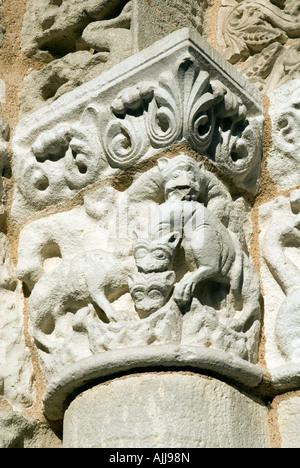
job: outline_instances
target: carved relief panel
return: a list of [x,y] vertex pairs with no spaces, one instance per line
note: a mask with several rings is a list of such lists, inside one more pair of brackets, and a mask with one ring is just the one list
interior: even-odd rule
[[251,192],[256,192],[260,170],[262,120],[259,96],[246,80],[242,79],[231,66],[221,59],[210,46],[187,29],[173,34],[171,43],[165,39],[151,48],[132,57],[122,63],[122,74],[117,66],[108,73],[104,73],[90,83],[79,88],[66,97],[62,97],[50,107],[43,109],[20,121],[14,141],[16,182],[17,186],[13,215],[19,223],[28,214],[68,199],[90,184],[109,177],[115,177],[124,170],[132,168],[173,144],[185,141],[195,150],[207,158],[238,186]]
[[288,390],[299,384],[299,339],[300,335],[299,320],[299,271],[300,266],[299,249],[299,228],[300,194],[299,189],[293,189],[288,196],[282,196],[262,206],[260,211],[261,225],[261,245],[263,262],[262,275],[265,292],[265,325],[267,341],[266,346],[266,357],[268,365],[273,377],[275,388]]
[[268,168],[273,179],[276,185],[279,189],[289,189],[298,185],[300,173],[299,168],[299,151],[300,147],[298,138],[300,125],[300,90],[299,92],[300,79],[295,79],[276,89],[270,96],[270,115],[272,122],[272,145],[268,162]]
[[299,3],[292,0],[223,0],[219,18],[219,35],[218,40],[220,53],[231,63],[235,64],[240,71],[263,92],[270,92],[281,85],[292,79],[299,77],[299,49],[300,45],[299,38],[300,31],[299,24]]
[[22,289],[22,283],[17,278],[13,261],[10,242],[6,233],[7,205],[7,181],[11,174],[9,151],[10,130],[9,125],[0,118],[0,239],[0,301],[1,305],[0,312],[0,402],[5,401],[12,405],[16,410],[21,409],[32,404],[34,395],[33,378],[33,370],[29,348],[27,346],[25,342],[24,331],[24,319],[23,315],[24,307]]
[[[66,394],[80,387],[82,382],[115,372],[141,366],[173,365],[202,367],[225,374],[251,386],[259,383],[263,375],[256,366],[260,328],[260,286],[248,249],[250,223],[245,195],[257,191],[260,170],[262,117],[260,102],[252,86],[242,78],[197,35],[187,30],[182,30],[114,68],[109,75],[104,74],[20,122],[14,140],[14,164],[17,186],[14,196],[13,213],[15,222],[21,226],[26,216],[35,216],[20,229],[17,275],[27,285],[29,293],[28,303],[32,337],[37,348],[43,373],[48,386],[44,400],[47,418],[60,419]],[[56,213],[50,212],[56,203]]]

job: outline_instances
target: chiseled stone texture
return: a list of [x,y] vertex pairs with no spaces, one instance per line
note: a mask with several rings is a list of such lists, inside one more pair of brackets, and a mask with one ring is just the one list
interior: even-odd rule
[[[3,25],[0,24],[0,48],[2,47],[4,38],[4,35],[6,31]],[[3,7],[2,0],[0,0],[0,12],[2,8]]]
[[263,124],[261,99],[256,89],[229,64],[195,31],[183,28],[122,62],[89,82],[62,96],[50,105],[31,114],[18,122],[13,142],[14,160],[13,169],[16,182],[11,216],[18,224],[35,212],[67,200],[83,189],[95,182],[115,177],[173,145],[185,142],[200,155],[207,158],[235,185],[253,193],[257,191],[261,161],[261,136]]
[[21,415],[15,412],[10,412],[0,412],[0,448],[61,448],[61,442],[48,426],[47,424],[32,419],[28,419]]
[[231,63],[235,64],[240,71],[264,93],[269,92],[292,79],[299,77],[299,55],[300,45],[299,36],[300,32],[299,21],[299,4],[293,0],[282,1],[272,0],[244,0],[243,2],[234,0],[222,0],[219,16],[218,41],[221,54]]
[[299,139],[300,125],[300,78],[291,81],[275,90],[270,96],[270,115],[272,122],[272,147],[268,159],[268,168],[273,179],[276,185],[279,189],[287,189],[299,185],[300,171],[299,167],[300,155],[300,143]]
[[203,35],[209,4],[208,0],[153,0],[43,0],[38,2],[29,0],[23,26],[23,35],[22,48],[27,56],[51,62],[42,70],[32,73],[25,79],[21,96],[21,107],[23,115],[57,99],[61,95],[99,75],[103,71],[172,32],[183,27],[193,27]]
[[67,409],[64,421],[64,440],[63,444],[65,448],[102,448],[106,447],[123,448],[171,447],[178,448],[270,448],[266,407],[260,402],[236,390],[224,382],[187,373],[154,373],[136,375],[118,379],[98,386],[78,396]]
[[265,293],[265,333],[267,338],[266,347],[266,359],[270,368],[275,368],[290,362],[299,362],[299,345],[300,335],[298,323],[300,267],[299,246],[299,228],[300,190],[293,190],[289,196],[281,196],[272,201],[261,206],[260,211],[261,244],[262,260],[261,276]]
[[[31,292],[28,302],[32,336],[37,346],[46,380],[54,378],[66,367],[91,355],[116,349],[150,345],[180,343],[197,347],[216,349],[256,364],[260,325],[259,282],[253,265],[243,249],[245,241],[242,228],[236,221],[240,216],[240,211],[223,184],[188,155],[180,154],[173,158],[159,158],[159,167],[155,166],[138,177],[127,191],[121,193],[111,187],[92,192],[84,198],[84,205],[69,211],[44,217],[26,225],[20,235],[17,272],[19,278],[26,283]],[[133,233],[137,230],[139,234],[135,239]]]
[[300,448],[300,396],[295,396],[283,401],[279,404],[278,411],[278,415],[279,429],[281,437],[281,448]]
[[6,399],[16,408],[27,406],[33,403],[33,370],[30,353],[25,343],[23,317],[23,298],[21,282],[17,280],[12,261],[10,257],[9,243],[5,235],[0,232],[0,301],[1,305],[0,314],[0,395]]

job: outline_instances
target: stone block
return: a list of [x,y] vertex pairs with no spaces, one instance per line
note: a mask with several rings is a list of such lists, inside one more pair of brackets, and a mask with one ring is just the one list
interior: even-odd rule
[[202,35],[206,22],[209,2],[196,0],[177,1],[155,0],[117,0],[111,1],[103,0],[75,1],[71,0],[57,1],[44,0],[38,4],[34,1],[28,2],[23,27],[23,49],[27,56],[52,62],[43,69],[31,74],[24,80],[21,98],[21,111],[23,115],[52,102],[65,93],[88,81],[121,61],[174,31],[186,27],[193,27]]
[[220,53],[231,63],[235,64],[242,74],[248,78],[259,90],[267,94],[290,80],[299,77],[299,52],[300,48],[299,35],[299,10],[295,1],[288,1],[281,3],[268,0],[246,0],[242,2],[234,0],[223,0],[219,13],[218,44]]
[[272,376],[274,388],[281,391],[295,389],[299,386],[300,357],[299,352],[300,332],[299,321],[300,299],[299,289],[300,273],[299,240],[300,191],[296,189],[290,192],[288,196],[280,196],[260,207],[261,252],[262,260],[261,276],[265,294],[265,324],[266,346],[266,361]]
[[49,106],[39,110],[19,121],[14,138],[14,170],[16,181],[15,201],[12,210],[13,219],[17,222],[47,206],[65,201],[92,183],[115,176],[121,171],[129,169],[171,146],[185,141],[197,152],[208,157],[234,184],[250,192],[257,191],[261,158],[261,135],[263,123],[260,97],[254,88],[227,63],[196,33],[188,29],[182,29],[161,40],[117,65],[88,83],[62,96]]
[[6,236],[2,233],[0,233],[0,299],[1,304],[0,317],[0,395],[13,405],[15,409],[32,405],[34,399],[33,374],[33,369],[30,352],[25,343],[23,316],[23,310],[24,306],[21,282],[17,279],[10,252],[10,246]]

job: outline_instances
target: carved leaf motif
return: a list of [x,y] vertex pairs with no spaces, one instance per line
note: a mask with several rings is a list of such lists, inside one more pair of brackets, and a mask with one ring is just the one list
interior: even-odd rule
[[200,71],[192,58],[188,57],[182,61],[178,67],[177,74],[169,72],[161,75],[159,81],[158,85],[154,90],[154,98],[149,107],[149,112],[146,124],[150,140],[153,147],[165,147],[184,139],[190,143],[194,148],[200,151],[205,151],[210,145],[214,127],[213,109],[214,99],[210,86],[210,77],[207,71]]
[[237,176],[242,179],[246,176],[251,177],[252,170],[256,173],[259,171],[260,165],[258,158],[260,153],[261,139],[262,117],[247,119],[247,110],[240,98],[233,93],[220,82],[214,79],[211,84],[218,103],[215,108],[216,121],[214,139],[209,151],[211,157],[218,165],[222,169],[231,176]]
[[180,89],[173,73],[171,72],[167,72],[160,75],[158,85],[155,89],[153,99],[149,106],[149,111],[148,116],[146,119],[146,126],[151,143],[154,148],[159,148],[168,146],[182,138],[182,107]]
[[103,144],[107,159],[111,167],[116,168],[125,169],[131,166],[139,160],[145,152],[146,144],[146,138],[143,137],[143,132],[135,118],[128,115],[126,120],[120,120],[114,119],[109,122],[103,140]]
[[99,152],[100,142],[98,135],[98,108],[91,105],[86,108],[79,123],[73,125],[71,129],[71,138],[68,149],[65,156],[65,178],[68,186],[72,189],[80,189],[95,181],[99,172],[107,166],[107,163],[101,152]]
[[300,32],[299,22],[296,17],[285,12],[274,4],[260,0],[251,1],[247,0],[242,3],[235,2],[223,19],[221,32],[224,45],[223,56],[232,63],[234,63],[241,59],[245,59],[250,55],[261,51],[269,45],[275,42],[283,44],[287,41],[289,37],[297,37]]
[[[215,101],[210,84],[210,77],[208,73],[204,71],[199,72],[193,64],[191,64],[192,70],[194,72],[194,76],[190,77],[190,90],[184,115],[188,116],[184,120],[184,125],[183,134],[187,141],[196,149],[201,152],[206,151],[210,144],[213,134],[215,121],[213,107]],[[187,74],[186,81],[189,79]]]
[[83,113],[81,121],[73,125],[69,124],[59,124],[52,129],[41,133],[32,146],[31,151],[33,157],[27,159],[23,162],[19,172],[19,178],[27,183],[19,183],[20,191],[32,204],[38,204],[39,208],[50,202],[60,202],[74,190],[80,189],[95,181],[100,170],[107,166],[107,162],[99,150],[100,145],[97,120],[99,110],[89,105]]

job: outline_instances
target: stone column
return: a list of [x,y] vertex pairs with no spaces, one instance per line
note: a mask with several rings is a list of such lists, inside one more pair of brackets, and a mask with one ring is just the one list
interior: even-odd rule
[[269,448],[270,444],[268,431],[267,410],[262,402],[217,379],[189,372],[180,371],[176,372],[158,372],[130,375],[105,382],[82,393],[73,400],[65,413],[64,420],[63,443],[65,448],[241,448]]

